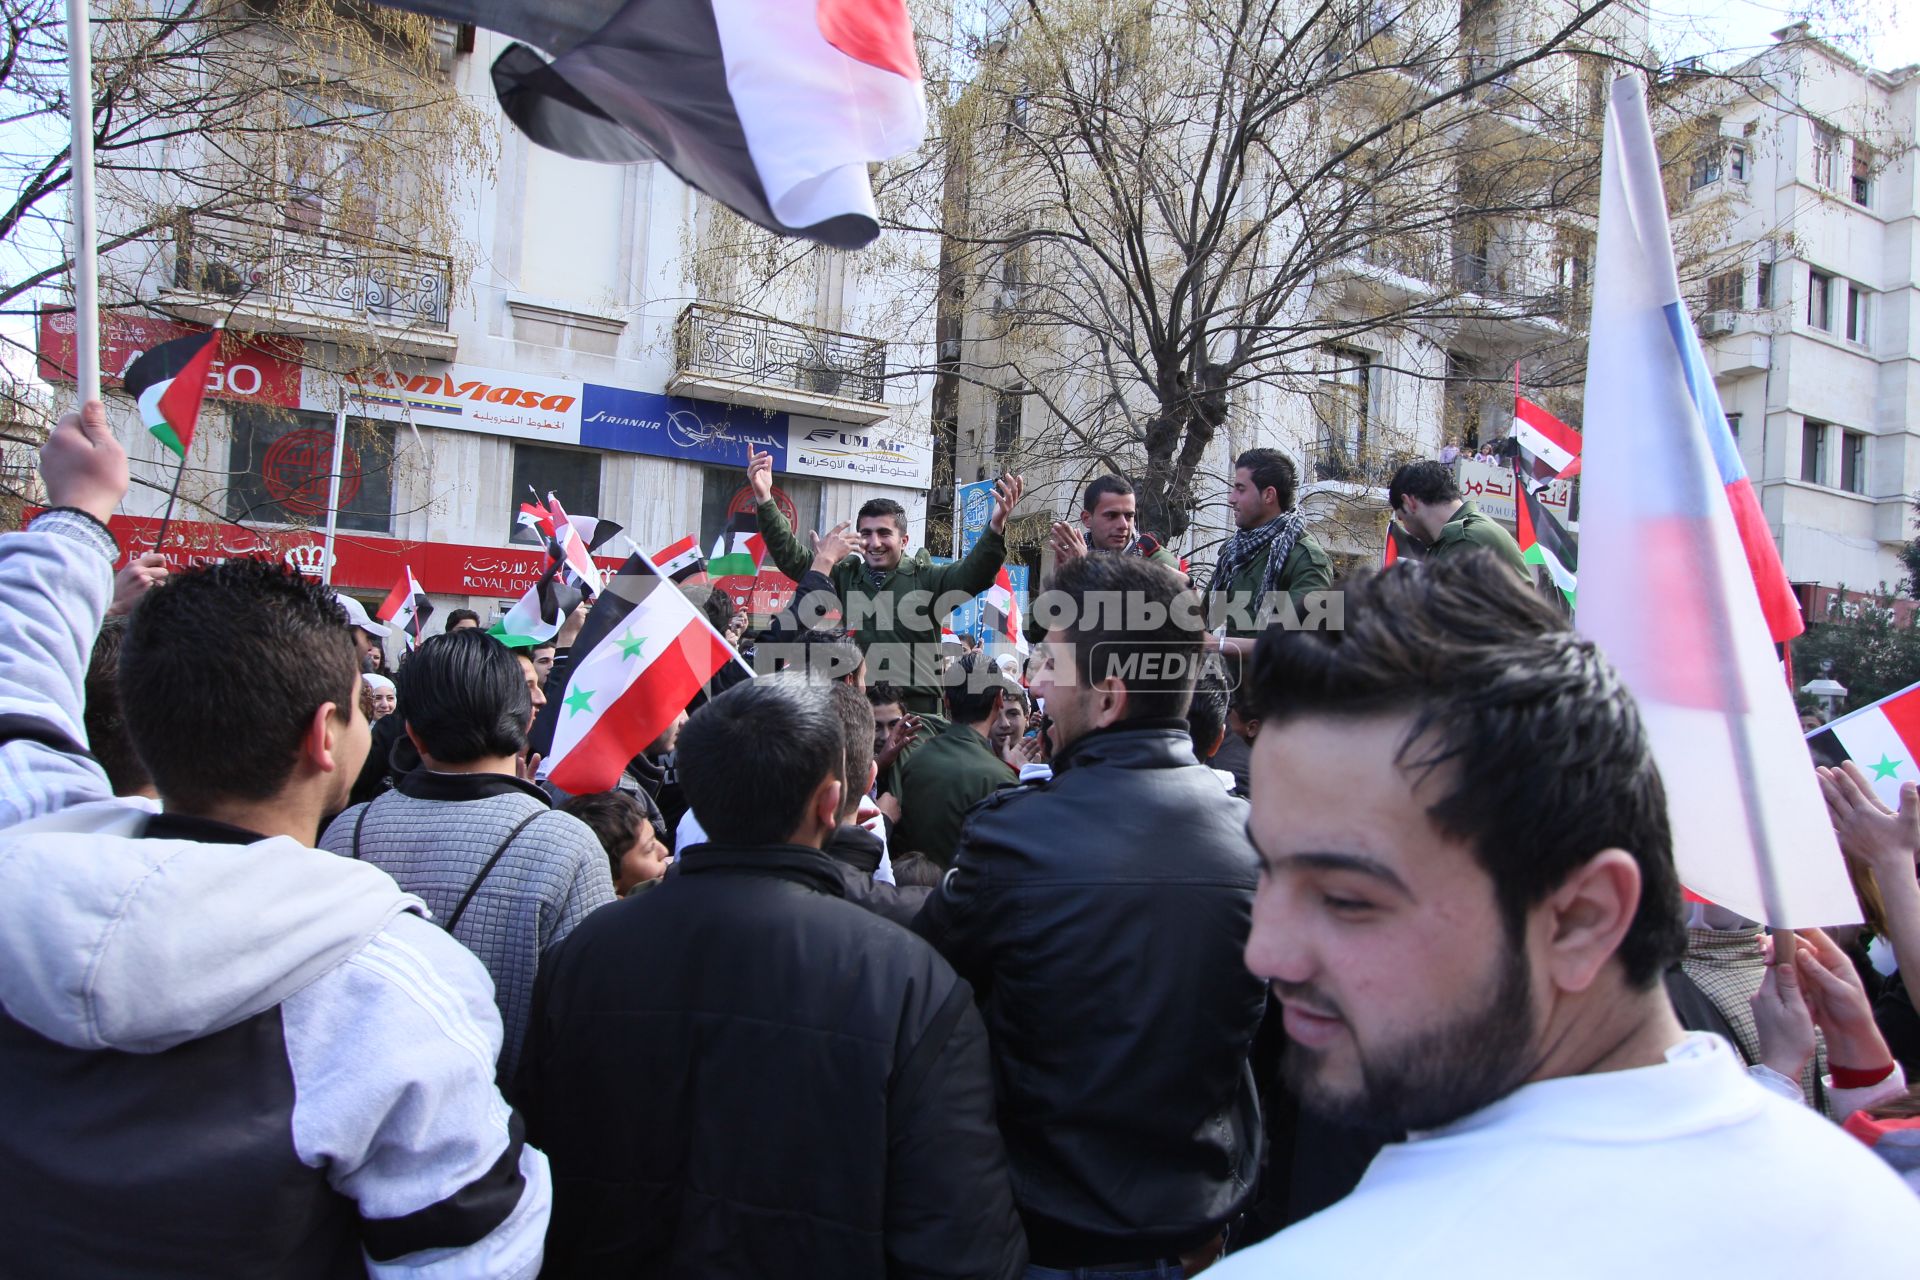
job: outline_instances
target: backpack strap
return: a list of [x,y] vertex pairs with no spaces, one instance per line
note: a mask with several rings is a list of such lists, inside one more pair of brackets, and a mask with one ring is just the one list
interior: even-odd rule
[[445,930],[451,934],[459,922],[477,891],[516,838],[538,818],[553,811],[549,809],[541,809],[530,815],[514,827],[496,849],[468,887],[444,925]]

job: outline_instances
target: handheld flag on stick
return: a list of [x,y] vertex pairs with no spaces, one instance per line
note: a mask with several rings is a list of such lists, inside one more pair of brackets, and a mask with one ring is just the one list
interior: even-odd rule
[[217,327],[206,333],[190,335],[161,343],[142,354],[125,372],[125,390],[138,402],[143,425],[183,462],[193,439],[211,365],[216,356],[223,330]]
[[435,610],[409,566],[404,568],[401,577],[376,612],[376,619],[392,624],[402,633],[404,647],[409,650],[418,647],[426,622]]
[[[1527,564],[1544,568],[1549,578],[1564,596],[1569,608],[1576,604],[1578,542],[1542,505],[1537,492],[1520,479],[1517,484],[1516,523],[1516,541]],[[1516,459],[1516,471],[1522,464]]]
[[983,616],[987,629],[1012,646],[1018,654],[1025,656],[1030,650],[1022,627],[1018,600],[1014,593],[1008,569],[1003,564],[998,571],[993,585],[982,594]]
[[1557,478],[1569,478],[1579,473],[1582,438],[1579,433],[1537,404],[1517,396],[1512,426],[1512,435],[1529,465],[1530,474],[1538,484]]
[[557,707],[545,772],[555,786],[574,795],[612,789],[630,761],[659,736],[723,666],[736,659],[735,652],[679,589],[644,554],[631,556],[596,603],[574,647],[574,658],[560,696],[550,696],[549,708]]
[[639,0],[593,5],[539,3],[525,0],[390,0],[391,7],[491,28],[528,43],[508,47],[493,64],[492,79],[504,112],[537,144],[579,159],[620,164],[659,159],[690,185],[762,227],[844,249],[871,243],[879,229],[867,166],[916,150],[926,133],[925,94],[905,0]]
[[509,647],[528,647],[552,642],[566,618],[579,604],[583,597],[580,591],[562,579],[560,561],[550,559],[540,579],[490,629],[488,633]]
[[1901,784],[1920,781],[1920,684],[1915,684],[1865,707],[1834,720],[1806,737],[1808,746],[1817,762],[1836,767],[1850,759],[1867,774],[1875,795],[1891,809],[1899,810]]
[[1584,411],[1582,554],[1577,625],[1600,645],[1636,698],[1667,790],[1677,866],[1686,887],[1701,897],[1780,928],[1854,922],[1860,916],[1774,651],[1790,618],[1770,601],[1793,602],[1779,560],[1746,480],[1680,293],[1673,260],[1664,192],[1641,79],[1625,75],[1613,82],[1607,108],[1591,338]]
[[656,552],[653,558],[663,574],[676,583],[687,582],[703,574],[704,561],[700,554],[695,536],[688,534],[668,547]]

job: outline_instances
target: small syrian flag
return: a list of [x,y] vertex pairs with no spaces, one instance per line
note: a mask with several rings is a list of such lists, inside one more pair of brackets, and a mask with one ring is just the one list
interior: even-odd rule
[[683,583],[701,575],[704,563],[695,536],[690,533],[678,541],[655,553],[653,558],[663,574],[676,583]]
[[545,543],[553,539],[555,532],[552,518],[544,506],[540,505],[536,499],[535,503],[521,503],[516,519],[516,524],[521,528],[528,530],[538,542]]
[[1582,442],[1582,435],[1537,404],[1517,396],[1511,434],[1524,455],[1535,481],[1540,484],[1558,478],[1569,478],[1578,474]]
[[554,639],[566,617],[578,606],[583,596],[579,590],[561,578],[559,561],[551,560],[539,580],[489,629],[488,633],[509,647],[529,647],[550,642]]
[[758,515],[752,511],[735,514],[716,542],[705,570],[710,580],[731,577],[749,577],[757,575],[766,552],[765,540],[758,530]]
[[599,587],[599,570],[593,562],[588,544],[573,520],[569,517],[554,494],[549,492],[546,509],[551,521],[552,533],[549,549],[552,556],[561,562],[575,583],[591,594]]
[[1516,486],[1519,491],[1516,507],[1516,539],[1526,563],[1544,568],[1553,582],[1563,594],[1570,608],[1575,602],[1577,582],[1577,542],[1539,502],[1538,494],[1523,483]]
[[1019,602],[1012,588],[1010,575],[1003,564],[998,571],[993,585],[982,594],[984,623],[988,630],[1007,642],[1021,655],[1028,654],[1029,648],[1021,623]]
[[399,579],[375,614],[377,620],[390,623],[401,631],[405,648],[410,650],[418,645],[426,623],[435,610],[408,565]]
[[1837,766],[1850,759],[1865,772],[1877,797],[1890,808],[1898,810],[1901,784],[1920,781],[1920,684],[1915,684],[1875,703],[1830,722],[1807,737],[1808,746],[1818,764]]
[[124,388],[138,403],[143,424],[163,444],[184,461],[193,438],[210,371],[220,345],[223,329],[218,326],[208,332],[166,341],[146,351],[125,370]]
[[602,593],[585,625],[560,697],[550,696],[548,710],[557,707],[545,774],[557,788],[574,795],[612,789],[630,761],[659,736],[721,668],[737,659],[734,651],[680,590],[644,555],[634,554]]

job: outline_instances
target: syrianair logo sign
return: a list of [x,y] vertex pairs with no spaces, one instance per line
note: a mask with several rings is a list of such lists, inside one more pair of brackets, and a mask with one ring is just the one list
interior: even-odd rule
[[[521,372],[452,364],[428,372],[363,370],[347,374],[344,380],[348,412],[393,421],[413,422],[417,425],[571,444],[580,443],[581,383]],[[303,392],[303,407],[333,411],[338,393],[310,378]]]

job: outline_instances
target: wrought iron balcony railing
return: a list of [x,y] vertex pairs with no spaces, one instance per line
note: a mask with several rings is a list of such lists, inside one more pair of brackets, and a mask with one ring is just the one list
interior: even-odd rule
[[195,215],[179,228],[174,281],[175,288],[254,301],[281,309],[324,316],[365,317],[404,327],[448,328],[452,276],[448,257],[313,227],[292,227],[211,215]]
[[682,311],[675,325],[676,370],[683,376],[726,379],[809,394],[879,404],[885,403],[886,347],[885,340],[796,324],[741,310],[694,302]]
[[1314,481],[1347,483],[1373,487],[1386,486],[1399,466],[1411,459],[1402,451],[1389,452],[1370,445],[1356,443],[1351,435],[1322,436],[1316,440],[1309,458]]

